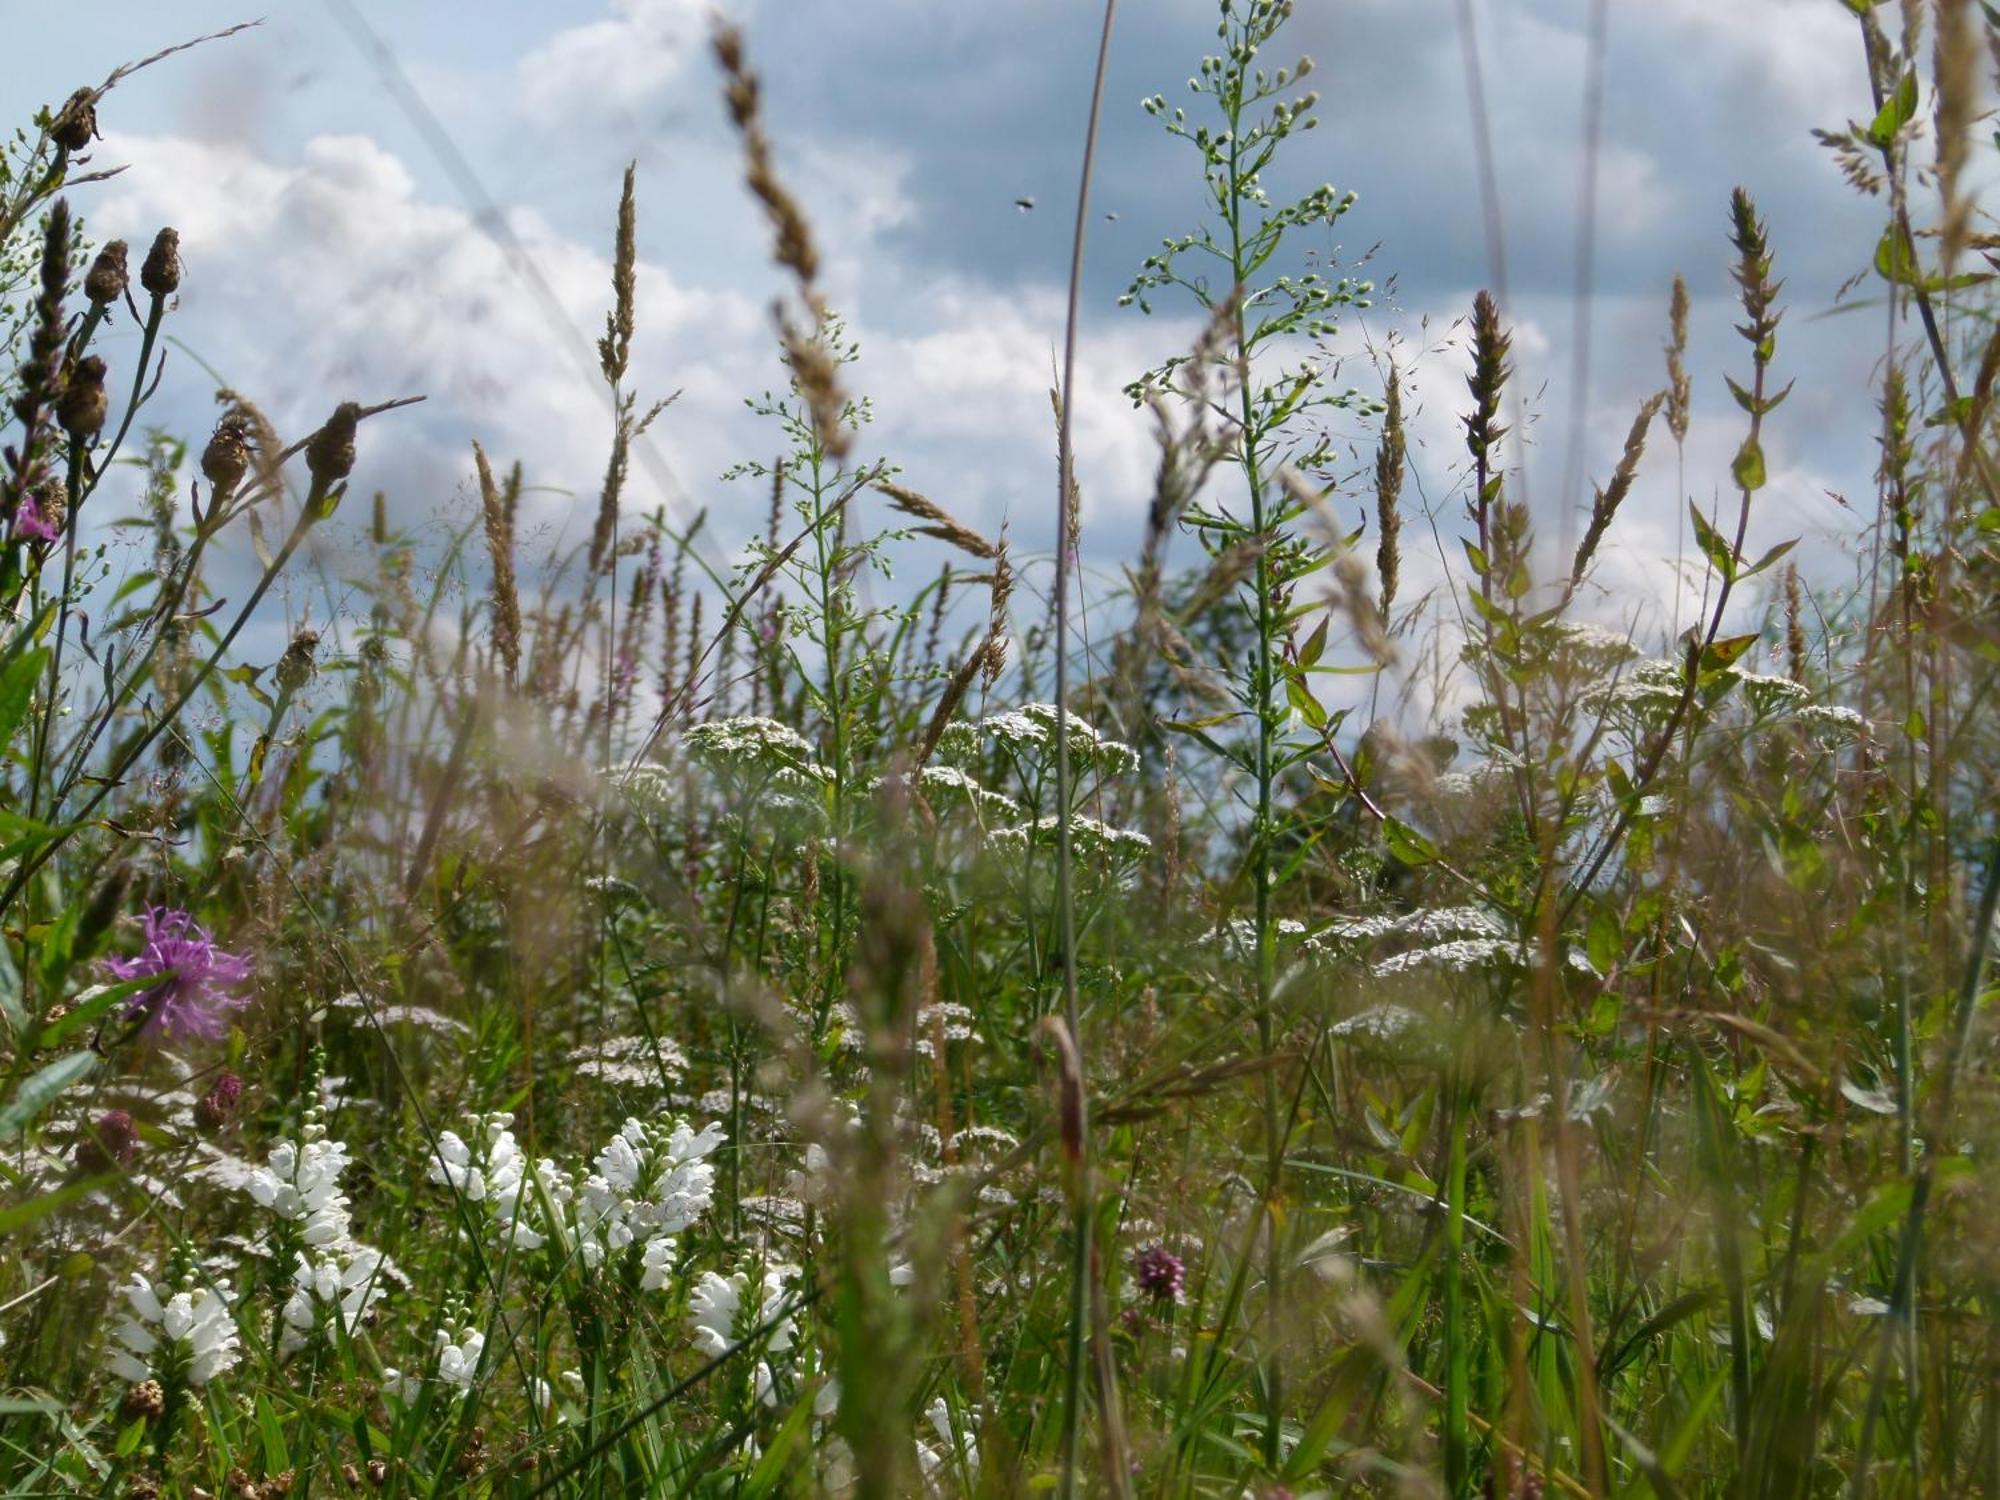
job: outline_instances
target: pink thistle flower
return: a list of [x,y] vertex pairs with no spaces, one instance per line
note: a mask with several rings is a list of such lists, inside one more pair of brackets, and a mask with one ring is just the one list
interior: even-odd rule
[[247,958],[219,949],[209,931],[197,924],[188,912],[158,906],[145,913],[145,947],[135,957],[104,960],[105,971],[123,982],[159,975],[159,982],[128,999],[123,1012],[129,1020],[143,1020],[146,1031],[169,1037],[192,1036],[215,1042],[227,1034],[228,1016],[248,1004],[248,997],[235,993],[235,988],[248,980],[252,968]]

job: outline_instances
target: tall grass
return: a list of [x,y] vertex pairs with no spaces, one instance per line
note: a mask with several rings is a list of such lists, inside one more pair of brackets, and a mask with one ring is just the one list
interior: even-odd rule
[[[574,553],[535,555],[503,432],[467,452],[478,512],[457,531],[370,521],[364,620],[299,629],[271,662],[243,658],[266,599],[354,484],[376,485],[399,392],[329,393],[319,427],[289,435],[235,391],[199,452],[147,423],[183,273],[171,228],[142,256],[79,229],[103,87],[42,114],[0,171],[0,287],[24,287],[3,374],[13,422],[0,471],[0,933],[0,1485],[24,1495],[911,1494],[1794,1496],[2000,1494],[2000,1319],[1989,947],[2000,883],[1992,734],[1995,336],[1969,155],[1994,22],[1964,6],[1852,9],[1873,89],[1828,151],[1882,213],[1872,291],[1889,313],[1878,388],[1843,392],[1787,362],[1785,240],[1745,186],[1714,205],[1740,346],[1726,474],[1691,473],[1690,296],[1663,285],[1664,387],[1638,405],[1571,546],[1538,536],[1508,432],[1528,406],[1504,290],[1471,300],[1461,349],[1402,351],[1350,391],[1331,354],[1370,284],[1306,254],[1355,204],[1332,186],[1279,202],[1267,187],[1340,133],[1285,46],[1284,0],[1218,0],[1219,41],[1183,106],[1145,104],[1202,173],[1205,216],[1142,263],[1128,301],[1198,311],[1201,332],[1130,385],[1160,438],[1149,521],[1123,588],[1078,598],[1073,364],[1057,392],[1057,505],[994,536],[953,512],[954,474],[907,472],[872,450],[867,358],[827,299],[742,36],[715,31],[721,90],[781,279],[762,447],[724,475],[767,519],[733,566],[713,562],[705,526],[641,512],[630,458],[676,412],[637,395],[636,176],[620,192],[600,368],[613,408],[603,475]],[[1864,589],[1816,579],[1763,501],[1793,378],[1880,434],[1877,509],[1854,536]],[[1688,513],[1703,608],[1673,639],[1640,640],[1580,618],[1641,482],[1664,483],[1663,425]],[[1406,403],[1440,359],[1469,380],[1449,495],[1413,506]],[[109,547],[110,474],[131,458],[150,550]],[[871,587],[917,538],[951,561],[921,586]],[[242,545],[258,559],[250,590],[219,600],[214,559]],[[1421,663],[1448,664],[1428,717],[1398,707]],[[1447,564],[1436,589],[1408,549],[1429,534]]]

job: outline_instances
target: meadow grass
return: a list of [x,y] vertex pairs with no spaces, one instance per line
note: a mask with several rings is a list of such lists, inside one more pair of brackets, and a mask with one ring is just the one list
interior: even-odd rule
[[[1451,496],[1410,505],[1405,350],[1357,390],[1335,386],[1334,336],[1373,288],[1299,255],[1356,205],[1333,187],[1270,196],[1319,119],[1312,64],[1284,51],[1289,0],[1218,0],[1219,42],[1183,105],[1145,102],[1202,175],[1205,218],[1170,230],[1124,300],[1198,314],[1201,334],[1128,387],[1159,434],[1155,493],[1122,589],[1085,594],[1069,409],[1090,177],[1083,168],[1046,560],[965,522],[871,449],[867,361],[822,291],[814,232],[785,183],[743,37],[717,24],[717,74],[781,276],[765,452],[724,477],[768,507],[767,525],[733,561],[634,498],[633,455],[675,412],[633,389],[638,186],[624,178],[599,366],[613,418],[587,542],[556,557],[521,553],[522,472],[492,442],[465,455],[478,507],[459,531],[399,530],[376,496],[362,619],[299,631],[270,663],[237,648],[415,391],[330,395],[320,427],[289,436],[234,390],[200,453],[145,421],[183,272],[170,227],[143,254],[81,233],[96,124],[130,69],[40,115],[0,169],[0,313],[11,426],[0,471],[0,1485],[16,1496],[545,1495],[1775,1496],[2000,1494],[2000,1128],[1986,960],[2000,887],[1993,614],[1999,355],[1967,152],[2000,22],[1953,0],[1896,11],[1848,0],[1873,92],[1823,144],[1882,216],[1873,290],[1893,315],[1875,390],[1815,393],[1881,434],[1877,503],[1854,537],[1864,588],[1815,581],[1760,515],[1769,433],[1788,416],[1783,250],[1746,187],[1715,207],[1742,343],[1729,370],[1689,372],[1686,284],[1660,288],[1667,357],[1570,546],[1540,537],[1507,441],[1524,408],[1504,293],[1466,308],[1464,450]],[[1580,618],[1633,486],[1670,443],[1703,578],[1701,613],[1677,639],[1641,640]],[[1742,411],[1726,474],[1688,473],[1693,381],[1720,377]],[[123,461],[143,473],[145,557],[104,543],[98,486]],[[218,599],[213,551],[244,534],[258,559],[254,586]],[[1430,530],[1450,560],[1447,583],[1412,600],[1406,548]],[[952,560],[920,587],[871,586],[919,538]],[[1357,478],[1333,434],[1367,423],[1376,450]],[[94,354],[98,331],[128,321],[137,357]]]

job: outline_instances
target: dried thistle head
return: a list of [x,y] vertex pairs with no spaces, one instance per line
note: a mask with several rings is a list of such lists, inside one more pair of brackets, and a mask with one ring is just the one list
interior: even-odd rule
[[349,476],[356,460],[356,438],[361,408],[356,402],[342,402],[327,421],[308,441],[305,448],[307,467],[316,488],[324,492]]
[[248,434],[249,424],[240,412],[230,411],[219,420],[200,458],[201,471],[212,487],[213,499],[218,502],[228,499],[237,489],[248,469],[251,453]]
[[287,694],[295,693],[310,681],[316,670],[316,654],[320,638],[317,632],[303,627],[292,638],[276,667],[275,678],[281,690]]
[[102,247],[85,279],[84,288],[87,298],[99,307],[105,307],[124,296],[129,282],[128,246],[125,240],[112,240]]
[[108,398],[105,386],[107,368],[103,358],[87,354],[72,365],[56,404],[56,413],[63,430],[74,440],[86,443],[102,429],[108,412]]
[[65,152],[73,153],[85,150],[98,135],[96,104],[99,96],[97,91],[87,87],[76,90],[56,113],[49,127],[49,136]]
[[164,227],[158,233],[141,268],[141,287],[156,299],[164,298],[177,290],[182,278],[178,231],[170,227]]

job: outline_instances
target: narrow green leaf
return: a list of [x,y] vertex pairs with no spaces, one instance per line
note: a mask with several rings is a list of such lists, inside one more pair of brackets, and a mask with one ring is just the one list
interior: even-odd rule
[[26,1080],[5,1107],[0,1109],[0,1141],[10,1140],[17,1136],[34,1117],[64,1090],[88,1074],[96,1064],[96,1056],[88,1051],[78,1051],[66,1055],[47,1065]]

